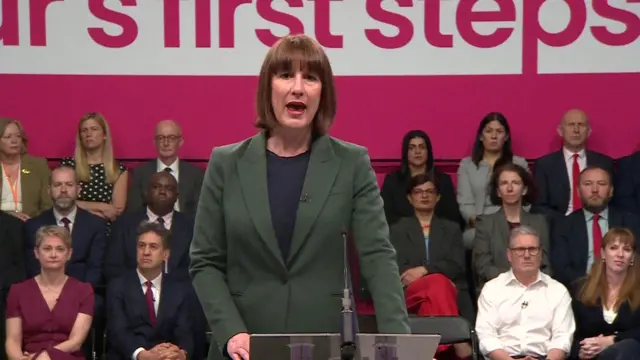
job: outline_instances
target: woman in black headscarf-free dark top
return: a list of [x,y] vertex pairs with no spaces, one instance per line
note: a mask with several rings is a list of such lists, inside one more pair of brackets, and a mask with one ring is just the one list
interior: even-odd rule
[[464,226],[463,220],[460,213],[452,180],[450,176],[435,169],[432,145],[429,136],[422,130],[411,130],[404,137],[402,144],[402,164],[400,169],[389,174],[385,177],[381,191],[384,202],[384,209],[389,227],[402,217],[413,216],[414,210],[406,195],[406,189],[408,182],[413,176],[431,171],[440,185],[440,198],[435,209],[435,214],[439,217],[449,220]]

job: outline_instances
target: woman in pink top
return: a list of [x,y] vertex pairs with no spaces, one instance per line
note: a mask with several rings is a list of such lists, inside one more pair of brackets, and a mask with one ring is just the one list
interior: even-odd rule
[[81,348],[91,327],[94,305],[94,294],[91,285],[65,275],[65,265],[71,256],[71,238],[67,228],[56,226],[44,226],[37,231],[35,254],[41,265],[41,273],[33,278],[12,286],[8,294],[6,313],[6,350],[9,360],[84,360],[84,355]]

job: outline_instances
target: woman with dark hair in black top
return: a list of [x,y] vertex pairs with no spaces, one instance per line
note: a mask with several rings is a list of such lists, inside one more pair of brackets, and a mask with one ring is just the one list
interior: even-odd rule
[[400,169],[389,174],[385,177],[382,188],[382,194],[387,221],[390,226],[403,217],[413,216],[415,211],[413,207],[409,202],[405,191],[409,181],[413,176],[431,172],[439,184],[440,190],[440,199],[435,208],[435,214],[441,218],[449,220],[459,224],[464,225],[459,209],[453,184],[450,175],[435,170],[432,145],[429,136],[422,130],[411,130],[404,137],[402,144],[402,164]]

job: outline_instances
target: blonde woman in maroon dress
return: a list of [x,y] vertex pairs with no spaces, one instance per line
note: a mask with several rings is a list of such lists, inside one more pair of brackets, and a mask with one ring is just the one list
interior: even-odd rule
[[68,230],[58,226],[44,226],[37,231],[35,254],[41,265],[41,273],[33,278],[12,286],[7,299],[6,320],[6,350],[9,360],[84,360],[84,354],[81,349],[91,327],[94,307],[94,293],[91,285],[65,275],[65,265],[72,255],[71,238]]

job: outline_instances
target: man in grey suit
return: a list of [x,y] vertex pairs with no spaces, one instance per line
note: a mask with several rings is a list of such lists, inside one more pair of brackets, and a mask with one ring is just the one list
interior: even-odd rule
[[177,179],[179,197],[174,209],[190,216],[195,216],[204,174],[203,170],[178,158],[178,152],[184,142],[180,126],[174,120],[163,120],[156,125],[154,140],[158,155],[157,159],[152,160],[137,167],[131,172],[131,185],[129,189],[127,204],[127,211],[138,211],[144,209],[146,202],[144,196],[151,175],[160,171],[170,172]]

